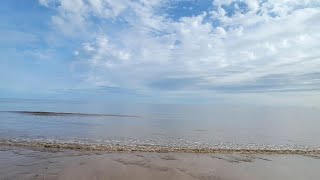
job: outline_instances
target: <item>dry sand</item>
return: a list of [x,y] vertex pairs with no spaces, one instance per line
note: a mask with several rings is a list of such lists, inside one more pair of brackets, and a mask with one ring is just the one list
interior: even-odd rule
[[83,152],[67,150],[60,151],[19,148],[0,146],[0,179],[48,179],[79,180],[83,179],[96,180],[102,179],[119,180],[127,179],[134,180],[149,180],[176,179],[191,180],[195,179],[229,180],[283,180],[320,179],[320,155],[278,155],[218,154],[173,153],[120,152]]

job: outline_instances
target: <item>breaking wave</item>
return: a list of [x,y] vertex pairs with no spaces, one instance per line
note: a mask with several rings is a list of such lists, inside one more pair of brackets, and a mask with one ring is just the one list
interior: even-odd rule
[[256,154],[320,154],[320,148],[300,147],[296,147],[274,146],[263,145],[247,146],[240,146],[229,144],[219,145],[211,147],[185,147],[163,146],[143,144],[130,145],[120,144],[104,144],[88,143],[72,141],[48,140],[34,140],[14,138],[12,139],[0,139],[0,145],[5,146],[30,147],[30,148],[59,149],[81,150],[88,151],[124,151],[155,152],[164,153],[168,152],[191,153],[223,153]]

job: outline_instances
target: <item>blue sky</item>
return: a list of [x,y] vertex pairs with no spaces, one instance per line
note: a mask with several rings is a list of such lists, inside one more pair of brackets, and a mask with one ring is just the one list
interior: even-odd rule
[[202,103],[229,103],[272,104],[320,106],[320,2],[315,0],[176,0],[26,0],[3,0],[0,9],[0,50],[1,54],[0,65],[0,98],[68,99],[100,100],[114,102]]

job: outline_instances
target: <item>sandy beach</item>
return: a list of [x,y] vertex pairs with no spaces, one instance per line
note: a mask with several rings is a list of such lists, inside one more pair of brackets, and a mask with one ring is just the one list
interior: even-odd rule
[[216,154],[178,153],[159,153],[137,152],[105,152],[83,151],[44,149],[35,149],[0,146],[0,180],[13,179],[40,179],[53,180],[58,179],[62,180],[99,179],[104,179],[121,180],[125,179],[136,180],[151,179],[155,180],[166,179],[178,179],[191,180],[196,179],[229,180],[253,180],[257,179],[261,180],[282,179],[298,180],[305,179],[319,179],[320,175],[318,168],[320,165],[320,155],[292,155],[288,154],[284,155],[242,154]]

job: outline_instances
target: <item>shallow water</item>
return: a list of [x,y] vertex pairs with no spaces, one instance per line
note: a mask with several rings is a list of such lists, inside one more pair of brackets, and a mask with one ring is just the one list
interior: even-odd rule
[[212,105],[180,105],[118,104],[58,101],[30,100],[2,100],[0,102],[0,140],[8,140],[16,142],[44,142],[90,144],[117,145],[134,146],[138,145],[147,146],[202,148],[267,149],[319,149],[320,145],[320,110],[311,108],[257,107],[236,107]]

